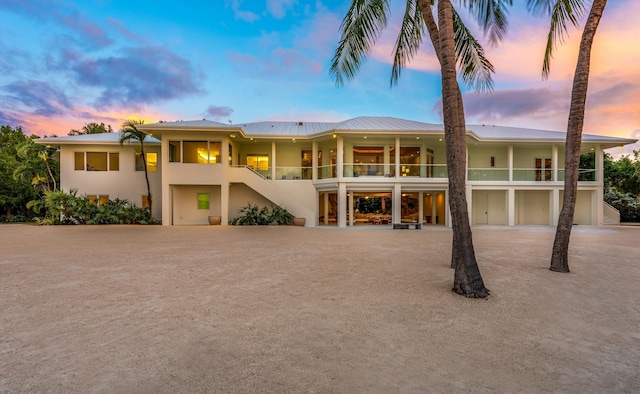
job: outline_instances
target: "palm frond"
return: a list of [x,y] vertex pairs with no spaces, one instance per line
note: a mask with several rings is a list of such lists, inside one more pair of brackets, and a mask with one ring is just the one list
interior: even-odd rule
[[492,75],[495,71],[492,64],[485,55],[484,49],[471,33],[462,20],[457,12],[453,8],[454,39],[456,56],[460,75],[465,83],[470,86],[479,91],[488,91],[492,89],[493,85]]
[[513,0],[463,0],[464,5],[468,8],[470,13],[475,16],[480,26],[492,45],[496,45],[498,42],[502,41],[508,28],[507,7],[512,5]]
[[421,8],[419,2],[413,1],[407,1],[405,12],[396,43],[394,49],[394,59],[390,82],[391,86],[397,84],[399,78],[402,70],[415,55],[418,51],[421,44],[425,28],[425,23],[422,16]]
[[342,87],[345,78],[353,79],[371,48],[374,44],[381,31],[386,25],[389,12],[388,0],[353,0],[349,9],[340,27],[341,37],[338,47],[335,52],[330,70],[331,75],[337,85]]
[[543,12],[549,14],[551,22],[546,45],[543,63],[542,77],[546,80],[550,74],[550,63],[553,56],[553,51],[558,44],[564,42],[568,33],[567,26],[569,22],[575,26],[578,26],[578,21],[585,13],[587,9],[587,0],[549,0],[527,0],[528,10],[536,12]]
[[144,140],[147,135],[145,132],[138,129],[137,126],[144,124],[144,120],[127,120],[122,123],[120,130],[119,142],[122,146],[125,142],[129,142],[133,140],[138,142],[142,144]]

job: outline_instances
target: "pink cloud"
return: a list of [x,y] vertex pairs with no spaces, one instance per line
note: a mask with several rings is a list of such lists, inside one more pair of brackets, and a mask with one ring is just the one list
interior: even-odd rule
[[299,2],[296,0],[267,0],[267,5],[266,3],[267,10],[273,17],[277,19],[281,19],[285,17],[287,12],[295,5]]

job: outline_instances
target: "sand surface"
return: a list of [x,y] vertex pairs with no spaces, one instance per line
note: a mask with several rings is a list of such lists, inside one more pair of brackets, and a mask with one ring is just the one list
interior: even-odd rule
[[451,293],[453,271],[449,268],[451,233],[449,229],[397,230],[368,227],[350,229],[283,227],[44,226],[0,225],[0,392],[151,393],[255,392],[276,393],[542,393],[640,393],[640,227],[574,227],[571,244],[570,274],[553,273],[547,269],[555,229],[548,227],[475,227],[473,233],[479,267],[492,296],[485,300],[468,299]]

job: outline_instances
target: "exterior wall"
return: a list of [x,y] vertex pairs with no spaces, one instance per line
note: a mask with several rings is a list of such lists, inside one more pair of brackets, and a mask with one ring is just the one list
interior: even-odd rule
[[[177,185],[173,187],[173,225],[203,225],[208,224],[208,216],[221,216],[221,190],[220,186],[203,185]],[[209,193],[210,197],[209,210],[198,209],[197,197],[198,193]]]
[[265,206],[269,207],[274,204],[272,202],[244,184],[234,183],[229,186],[229,201],[228,214],[230,219],[237,217],[240,213],[240,209],[244,207],[249,203],[253,205],[256,205],[261,208]]
[[468,163],[468,168],[491,168],[491,157],[494,157],[494,168],[508,168],[508,150],[506,146],[503,147],[495,147],[485,148],[471,147],[469,148]]
[[[118,198],[125,199],[138,206],[142,206],[142,196],[147,194],[147,190],[144,171],[135,171],[135,153],[138,145],[134,144],[117,145],[102,145],[87,144],[83,145],[62,145],[60,151],[60,166],[61,189],[66,192],[77,188],[78,194],[95,195],[109,195],[110,199]],[[119,171],[95,171],[75,170],[74,152],[119,152]],[[160,219],[163,205],[161,192],[162,172],[163,167],[160,159],[158,165],[158,171],[148,173],[152,197],[153,216]],[[145,151],[160,153],[160,147],[145,145]]]
[[[578,190],[575,207],[573,224],[582,225],[595,225],[597,224],[595,216],[594,192],[590,190]],[[559,209],[561,209],[564,196],[564,191],[560,191],[560,198]]]

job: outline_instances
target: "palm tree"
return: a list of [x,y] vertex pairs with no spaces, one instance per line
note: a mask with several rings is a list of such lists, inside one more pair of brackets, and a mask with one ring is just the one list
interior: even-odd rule
[[138,142],[140,146],[140,154],[142,158],[144,170],[147,189],[148,194],[147,195],[148,206],[150,217],[152,217],[152,197],[151,193],[146,160],[146,156],[144,148],[144,141],[147,136],[145,132],[138,129],[137,126],[144,124],[144,120],[127,120],[121,125],[119,141],[122,147],[126,141],[128,144],[132,141]]
[[[566,139],[564,192],[563,203],[558,222],[551,258],[550,270],[558,272],[569,272],[568,257],[568,249],[574,216],[579,168],[581,143],[590,67],[591,50],[596,31],[602,16],[607,0],[593,0],[582,35],[576,69],[574,75]],[[546,47],[543,66],[543,77],[547,78],[550,72],[550,62],[553,50],[559,38],[561,39],[567,31],[567,21],[577,26],[577,21],[586,9],[587,0],[531,0],[527,0],[530,10],[545,10],[551,15],[551,24]]]
[[[456,66],[459,62],[462,80],[480,89],[490,89],[492,85],[491,74],[494,68],[484,55],[483,48],[464,25],[449,0],[439,0],[437,6],[437,22],[433,16],[435,0],[407,0],[403,21],[395,47],[394,63],[391,76],[391,86],[396,83],[401,71],[417,52],[422,41],[422,36],[426,28],[441,66],[443,115],[446,146],[449,187],[449,202],[452,218],[453,240],[451,265],[455,270],[453,291],[468,297],[486,297],[490,292],[484,285],[475,256],[468,214],[465,179],[466,163],[466,127],[462,97],[457,80]],[[334,56],[331,72],[337,85],[342,85],[345,77],[352,80],[385,24],[390,11],[387,0],[353,0],[341,26],[342,36]],[[498,42],[506,30],[505,4],[511,5],[512,0],[460,0],[476,17],[492,43]]]

